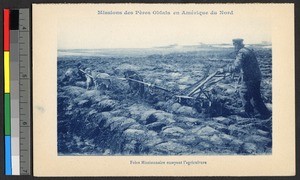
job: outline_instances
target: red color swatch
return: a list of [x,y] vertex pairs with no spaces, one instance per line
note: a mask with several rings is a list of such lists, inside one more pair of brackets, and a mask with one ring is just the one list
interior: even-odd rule
[[4,51],[9,51],[10,49],[10,10],[8,9],[4,9]]

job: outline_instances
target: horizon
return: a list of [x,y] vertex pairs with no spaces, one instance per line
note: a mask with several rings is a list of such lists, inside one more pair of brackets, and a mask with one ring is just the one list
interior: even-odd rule
[[[225,48],[233,48],[233,47],[232,43],[203,43],[201,42],[197,44],[189,44],[191,45],[186,44],[182,45],[180,44],[176,44],[176,43],[163,46],[144,47],[111,47],[93,48],[57,48],[57,50],[95,50],[106,49],[104,50],[111,49],[163,49],[175,49],[176,47],[185,48],[197,48],[195,47],[202,48],[210,48],[207,46],[220,45],[232,45],[232,47],[222,47]],[[272,42],[268,41],[262,41],[258,43],[246,43],[245,46],[251,46],[255,45],[266,46],[272,46]],[[222,48],[220,47],[213,47],[216,48]]]

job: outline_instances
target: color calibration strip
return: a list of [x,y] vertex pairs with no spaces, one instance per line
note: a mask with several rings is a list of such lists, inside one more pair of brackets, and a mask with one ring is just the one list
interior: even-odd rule
[[30,79],[31,75],[30,70],[31,66],[30,55],[30,36],[29,13],[29,9],[4,9],[4,86],[4,104],[5,102],[4,111],[5,144],[5,175],[30,175],[31,171],[31,150],[30,152],[31,143],[30,139],[31,133],[30,123],[31,115],[31,83]]
[[4,94],[4,122],[5,142],[5,174],[8,175],[12,175],[12,166],[11,145],[11,117],[10,90],[10,10],[8,9],[4,9],[4,38]]

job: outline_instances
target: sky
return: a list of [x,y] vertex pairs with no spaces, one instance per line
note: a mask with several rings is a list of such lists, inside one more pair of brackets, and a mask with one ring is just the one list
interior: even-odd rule
[[269,22],[256,18],[248,18],[228,17],[224,18],[216,17],[209,17],[187,16],[179,18],[175,18],[172,16],[134,16],[128,17],[116,15],[112,16],[85,18],[62,18],[58,23],[58,32],[57,36],[59,49],[91,49],[114,48],[148,48],[162,46],[167,46],[172,44],[185,45],[196,45],[200,43],[210,44],[231,43],[233,38],[243,38],[245,44],[261,43],[263,41],[271,42],[271,27]]

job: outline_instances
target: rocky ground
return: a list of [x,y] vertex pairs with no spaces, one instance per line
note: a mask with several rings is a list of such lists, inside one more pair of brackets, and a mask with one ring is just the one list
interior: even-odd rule
[[[200,113],[193,107],[180,104],[165,92],[157,91],[147,88],[146,93],[150,93],[152,98],[142,98],[138,95],[132,94],[129,90],[128,82],[112,78],[112,85],[109,89],[101,90],[90,90],[71,84],[63,85],[61,81],[65,71],[79,62],[89,67],[95,72],[103,72],[118,77],[122,76],[122,70],[129,68],[138,72],[143,78],[145,82],[150,82],[168,89],[179,94],[199,80],[212,73],[232,60],[232,55],[229,50],[225,49],[220,52],[186,52],[163,54],[157,54],[135,57],[127,57],[72,56],[58,57],[58,152],[62,155],[194,155],[202,154],[206,155],[263,154],[270,154],[272,150],[272,118],[264,120],[257,118],[243,118],[233,113],[223,116],[212,117],[205,111]],[[258,48],[256,52],[263,73],[262,94],[267,106],[271,109],[272,99],[271,86],[272,62],[271,49]],[[238,110],[242,108],[238,95],[232,85],[236,82],[231,78],[227,78],[216,85],[223,90],[218,95],[222,98],[226,99],[226,103],[230,109]]]

